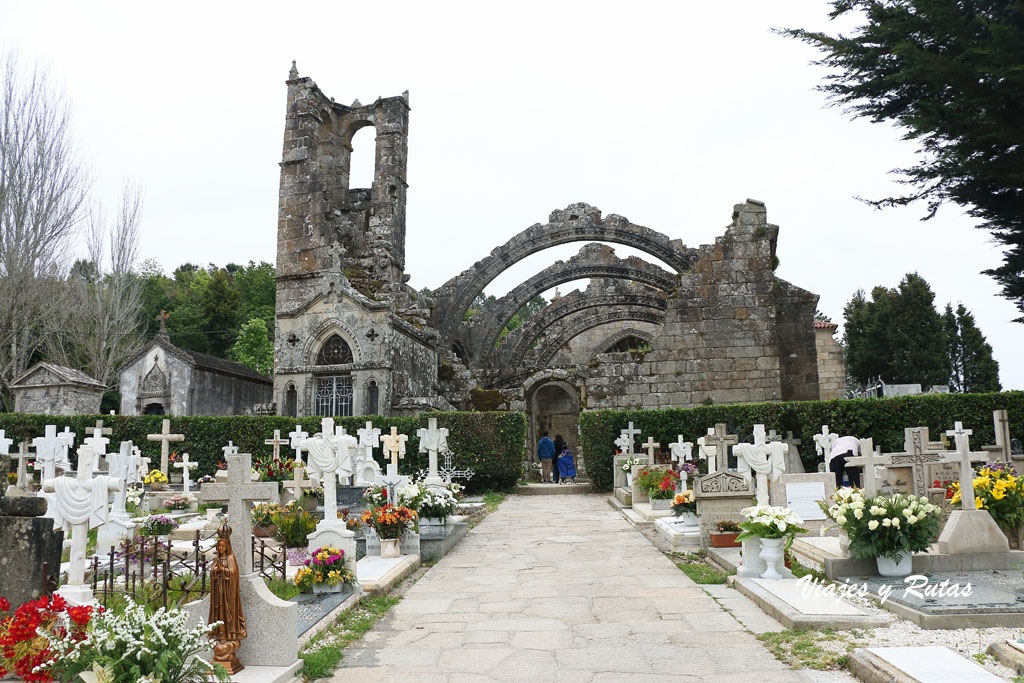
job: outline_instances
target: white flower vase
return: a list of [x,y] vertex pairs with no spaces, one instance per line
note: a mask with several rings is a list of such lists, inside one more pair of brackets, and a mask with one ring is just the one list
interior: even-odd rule
[[626,483],[626,487],[628,488],[632,487],[632,474],[631,472],[627,472],[625,473]]
[[685,511],[679,516],[684,526],[689,527],[695,527],[699,525],[699,518],[697,514],[693,512]]
[[400,539],[381,539],[381,558],[397,558],[401,556],[400,545]]
[[673,499],[668,498],[666,499],[651,499],[651,506],[652,510],[670,510],[673,503]]
[[773,539],[769,538],[761,538],[761,550],[759,556],[765,563],[767,568],[761,575],[762,579],[776,580],[784,578],[779,570],[784,558],[783,546],[786,539],[782,538]]
[[911,551],[905,550],[899,552],[899,557],[898,561],[894,561],[889,558],[881,556],[876,558],[876,562],[879,574],[886,577],[904,577],[909,576],[912,572],[912,555]]

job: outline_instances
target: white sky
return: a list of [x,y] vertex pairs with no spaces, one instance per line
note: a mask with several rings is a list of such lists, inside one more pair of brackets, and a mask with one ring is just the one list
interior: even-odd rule
[[[778,276],[821,295],[819,307],[841,324],[843,306],[856,289],[896,285],[906,271],[917,271],[933,285],[939,304],[962,302],[974,313],[1000,361],[1003,388],[1024,389],[1024,363],[1015,309],[981,271],[1001,263],[1000,249],[956,207],[946,207],[933,221],[921,223],[924,206],[875,212],[853,196],[878,197],[900,192],[888,170],[914,162],[913,146],[887,126],[852,120],[814,91],[824,71],[807,64],[817,55],[811,48],[769,32],[772,27],[829,28],[826,2],[647,3],[643,2],[389,3],[65,3],[0,0],[0,45],[47,64],[73,103],[76,132],[96,177],[96,196],[113,205],[124,177],[141,181],[145,194],[142,256],[158,259],[167,272],[183,262],[226,264],[275,259],[277,199],[287,76],[291,61],[341,103],[411,92],[407,267],[416,288],[438,286],[556,208],[583,201],[694,245],[712,242],[729,222],[733,205],[750,197],[766,201],[769,221],[780,226]],[[566,245],[533,256],[492,283],[489,293],[500,295],[554,260],[567,258],[583,245]]]

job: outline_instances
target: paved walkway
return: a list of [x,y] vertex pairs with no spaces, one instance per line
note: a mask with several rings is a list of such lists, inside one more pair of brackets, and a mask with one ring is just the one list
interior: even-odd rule
[[777,683],[823,680],[818,676],[790,670],[764,649],[735,619],[609,507],[602,496],[513,496],[475,528],[457,547],[411,587],[399,604],[347,653],[333,681],[386,682],[555,681],[569,683],[699,681]]

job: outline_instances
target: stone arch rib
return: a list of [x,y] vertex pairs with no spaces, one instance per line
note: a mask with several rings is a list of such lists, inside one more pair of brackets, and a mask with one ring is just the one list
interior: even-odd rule
[[610,335],[596,346],[594,353],[590,355],[593,357],[601,353],[606,353],[612,346],[626,338],[633,337],[641,339],[653,344],[654,336],[648,332],[643,331],[636,328],[628,328],[614,333]]
[[664,312],[652,309],[638,309],[634,307],[615,307],[595,313],[587,311],[579,313],[568,321],[567,325],[549,338],[544,338],[536,349],[529,349],[525,355],[514,360],[524,366],[543,367],[549,364],[551,359],[563,345],[584,332],[595,327],[612,322],[633,321],[661,324],[664,322]]
[[597,208],[581,203],[551,213],[547,225],[536,224],[525,230],[437,290],[434,294],[437,305],[434,310],[434,323],[444,338],[451,336],[475,298],[499,274],[515,263],[532,254],[560,244],[584,241],[599,241],[628,245],[654,256],[679,272],[689,270],[696,261],[697,250],[684,247],[681,243],[649,228],[633,224],[624,217],[612,214],[603,218]]

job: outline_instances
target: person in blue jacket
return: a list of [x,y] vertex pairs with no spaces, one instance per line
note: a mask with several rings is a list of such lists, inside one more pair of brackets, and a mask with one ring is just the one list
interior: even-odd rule
[[537,454],[542,466],[542,482],[547,483],[552,483],[552,467],[555,455],[555,447],[554,442],[548,437],[548,431],[544,431],[538,445]]

